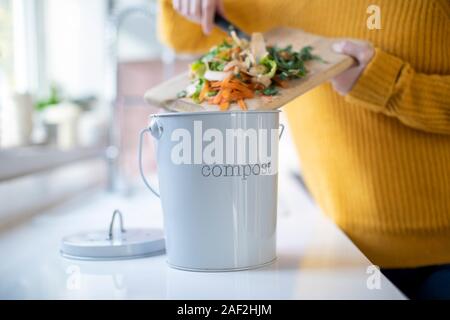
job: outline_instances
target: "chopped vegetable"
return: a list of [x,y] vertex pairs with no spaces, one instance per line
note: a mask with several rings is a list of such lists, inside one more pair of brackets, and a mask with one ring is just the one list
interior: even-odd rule
[[195,86],[195,91],[191,97],[196,103],[201,103],[199,96],[203,86],[204,82],[205,82],[204,79],[198,79],[198,81],[196,85]]
[[262,91],[264,95],[268,96],[272,96],[278,94],[278,91],[276,87],[275,86],[272,86],[268,87]]
[[202,102],[203,102],[204,99],[206,95],[209,91],[209,82],[207,81],[205,81],[199,95],[199,101]]
[[206,66],[205,65],[202,61],[198,60],[191,64],[191,72],[195,77],[199,78],[203,77],[204,74],[206,70]]
[[204,77],[206,80],[215,81],[221,81],[231,74],[230,72],[219,71],[215,71],[207,70],[204,75]]
[[179,92],[178,91],[177,98],[183,98],[187,96],[187,94],[186,90],[183,90]]
[[218,91],[208,91],[206,94],[207,97],[211,97],[217,95]]
[[228,109],[231,103],[237,103],[242,110],[248,110],[244,99],[250,99],[256,96],[273,96],[279,93],[278,87],[285,88],[289,86],[289,80],[303,78],[308,72],[305,66],[305,62],[313,60],[324,62],[320,57],[312,54],[313,47],[307,46],[298,51],[293,50],[292,45],[281,48],[271,46],[267,47],[261,33],[253,33],[250,43],[247,39],[241,39],[231,30],[230,36],[220,44],[214,47],[206,54],[191,64],[190,69],[191,84],[178,94],[179,98],[188,97],[198,104],[205,101],[210,104],[218,105],[223,112]]
[[247,107],[243,99],[239,99],[238,102],[239,105],[242,110],[247,110]]
[[252,36],[250,45],[250,49],[257,62],[259,62],[267,55],[267,51],[264,39],[262,34],[260,33],[253,33]]
[[221,111],[225,111],[227,110],[229,106],[229,102],[227,101],[220,103],[220,105],[219,106]]
[[269,71],[263,75],[270,77],[268,78],[273,78],[275,75],[277,68],[277,64],[273,58],[269,56],[265,56],[265,57],[261,59],[260,64],[265,66]]

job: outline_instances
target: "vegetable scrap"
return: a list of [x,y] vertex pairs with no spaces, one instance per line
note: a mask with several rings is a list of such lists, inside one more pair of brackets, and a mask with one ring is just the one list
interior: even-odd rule
[[190,65],[190,74],[191,84],[184,90],[178,93],[178,98],[191,98],[194,102],[199,104],[205,101],[213,105],[218,105],[220,110],[227,111],[231,103],[237,103],[242,110],[247,110],[246,99],[250,99],[256,96],[274,96],[279,94],[279,88],[287,88],[290,80],[305,77],[308,71],[304,63],[311,60],[323,61],[320,57],[312,54],[313,47],[307,46],[298,51],[293,50],[291,45],[281,48],[274,46],[266,46],[262,33],[253,33],[250,41],[238,37],[235,32],[231,31],[229,36],[220,44],[214,47],[207,53]]

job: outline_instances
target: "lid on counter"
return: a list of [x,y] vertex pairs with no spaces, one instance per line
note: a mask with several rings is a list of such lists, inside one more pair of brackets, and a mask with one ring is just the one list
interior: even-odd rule
[[[151,256],[163,253],[165,248],[164,236],[162,230],[158,229],[124,229],[122,215],[119,210],[115,210],[108,230],[84,232],[67,236],[62,239],[61,250],[61,254],[66,258],[86,260],[113,260],[138,258]],[[120,225],[120,230],[114,233],[114,228],[116,217],[118,217]]]

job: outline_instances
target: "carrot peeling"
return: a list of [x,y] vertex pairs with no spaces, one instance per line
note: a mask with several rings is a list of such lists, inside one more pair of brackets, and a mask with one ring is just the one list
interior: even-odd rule
[[228,110],[229,106],[229,102],[228,101],[220,103],[219,107],[221,111],[225,111]]
[[247,107],[243,99],[239,99],[238,102],[239,105],[241,109],[245,111],[246,109],[247,111]]
[[199,99],[201,103],[205,98],[206,95],[209,91],[209,82],[207,81],[205,81],[203,85],[203,87],[201,91],[200,90]]

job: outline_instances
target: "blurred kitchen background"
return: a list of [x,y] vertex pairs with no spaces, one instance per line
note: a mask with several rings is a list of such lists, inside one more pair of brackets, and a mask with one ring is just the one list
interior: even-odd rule
[[[153,85],[183,70],[192,58],[175,56],[173,52],[159,43],[157,35],[158,2],[150,0],[0,0],[0,226],[4,226],[35,214],[72,196],[98,187],[123,194],[131,193],[142,184],[137,179],[137,139],[139,131],[146,124],[148,115],[158,111],[142,101],[144,92]],[[149,138],[146,147],[146,166],[149,172],[155,171],[151,142]]]
[[[177,55],[158,41],[157,30],[158,0],[0,0],[0,231],[61,204],[74,197],[100,190],[122,197],[131,196],[145,187],[138,178],[137,149],[139,131],[146,125],[148,115],[159,111],[143,101],[143,95],[148,88],[184,70],[194,57]],[[145,170],[150,175],[157,173],[151,138],[145,140]],[[289,135],[285,133],[280,151],[280,168],[287,160],[296,165],[294,148],[282,147],[290,142]]]

